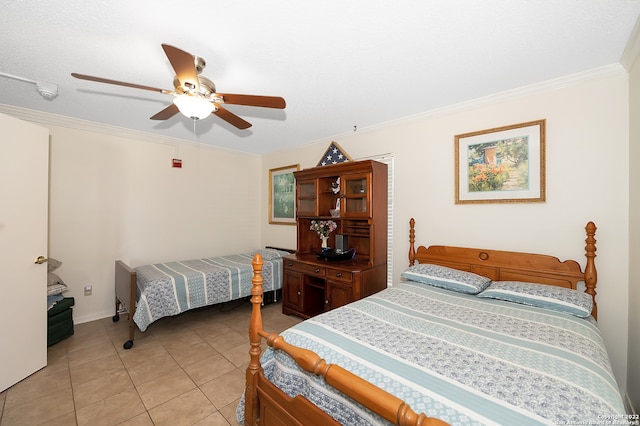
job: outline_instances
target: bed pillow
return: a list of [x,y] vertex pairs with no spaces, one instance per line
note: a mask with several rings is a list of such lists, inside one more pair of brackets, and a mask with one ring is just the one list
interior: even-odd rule
[[61,278],[56,274],[52,272],[48,272],[47,277],[47,285],[50,286],[58,284],[65,284]]
[[48,296],[57,295],[67,291],[67,286],[63,283],[57,283],[59,284],[55,284],[47,286],[47,294]]
[[482,297],[504,300],[566,313],[583,318],[590,316],[593,308],[593,300],[591,295],[577,290],[549,285],[533,283],[513,281],[497,281],[491,283],[489,287],[477,296]]
[[251,257],[255,256],[255,254],[259,254],[262,256],[263,260],[272,260],[280,258],[284,255],[290,254],[288,252],[272,249],[260,249],[252,252],[250,254]]
[[412,281],[429,284],[434,286],[468,294],[477,294],[486,288],[491,282],[489,278],[474,273],[468,272],[433,264],[419,264],[410,267],[401,274],[402,278]]
[[59,260],[49,257],[47,261],[48,267],[48,272],[52,272],[61,266],[63,264]]

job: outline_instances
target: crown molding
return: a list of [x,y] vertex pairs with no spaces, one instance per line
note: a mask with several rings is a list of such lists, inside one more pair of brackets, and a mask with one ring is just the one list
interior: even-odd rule
[[628,76],[626,69],[620,64],[609,65],[578,73],[565,76],[526,86],[451,105],[434,109],[395,120],[379,124],[362,129],[368,131],[390,126],[409,121],[435,117],[461,112],[513,100],[534,94],[580,85],[592,80],[599,79],[609,78],[622,75]]
[[[593,80],[622,76],[628,76],[627,70],[620,64],[612,64],[586,71],[561,77],[530,85],[451,105],[431,110],[370,126],[356,129],[358,133],[366,133],[389,127],[396,126],[404,123],[461,112],[513,100],[534,94],[580,85]],[[348,131],[310,142],[308,145],[329,141],[333,141],[348,138],[354,132]]]
[[190,140],[183,139],[151,133],[133,130],[119,127],[61,115],[18,107],[4,104],[0,104],[0,112],[27,121],[47,127],[61,127],[90,132],[143,141],[174,146],[187,144],[196,145],[201,148],[232,152],[236,153],[240,152],[244,154],[257,156],[259,154],[254,154]]

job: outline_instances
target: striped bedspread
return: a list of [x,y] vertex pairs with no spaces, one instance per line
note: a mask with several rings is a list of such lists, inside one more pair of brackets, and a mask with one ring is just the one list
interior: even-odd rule
[[[608,419],[621,419],[624,408],[601,336],[592,318],[584,319],[562,313],[501,301],[475,297],[412,282],[403,282],[367,298],[307,320],[282,333],[289,343],[313,350],[328,362],[337,364],[406,401],[415,410],[454,424],[526,425],[531,424],[601,424]],[[344,425],[387,424],[380,418],[329,389],[322,380],[301,371],[285,353],[268,348],[262,359],[266,377],[291,396],[302,394],[328,412]]]
[[288,254],[282,251],[265,249],[254,251],[250,253],[184,261],[180,261],[146,265],[135,268],[137,276],[137,300],[134,321],[142,332],[153,322],[163,317],[176,315],[187,310],[243,298],[250,295],[252,285],[251,281],[253,274],[251,263],[255,254],[260,252],[264,261],[263,270],[264,292],[280,289],[282,285],[282,256]]

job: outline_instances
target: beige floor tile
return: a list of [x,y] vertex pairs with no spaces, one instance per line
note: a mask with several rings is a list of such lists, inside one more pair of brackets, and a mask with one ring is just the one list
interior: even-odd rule
[[116,425],[133,418],[145,412],[144,406],[136,390],[132,388],[123,392],[116,394],[87,406],[76,410],[78,426],[90,425],[92,426],[109,425]]
[[153,426],[153,423],[148,413],[149,412],[145,412],[130,419],[120,424],[119,426]]
[[234,364],[235,367],[240,367],[247,364],[250,360],[249,349],[248,343],[244,343],[221,353],[224,357]]
[[264,327],[269,331],[280,333],[285,330],[302,321],[302,319],[294,316],[285,316],[279,313],[279,317],[275,317],[264,321]]
[[[121,319],[118,326],[110,327],[107,328],[107,334],[119,353],[130,352],[130,348],[129,350],[124,349],[123,344],[129,340],[129,326],[127,321],[123,322]],[[133,340],[134,344],[133,346],[137,349],[151,344],[158,343],[152,331],[148,331],[142,332],[136,327]]]
[[216,409],[200,390],[196,388],[148,411],[151,418],[156,426],[166,425],[173,426],[192,425],[202,420],[215,413]]
[[120,370],[110,374],[74,386],[74,399],[76,409],[80,409],[86,406],[105,399],[115,395],[134,388],[133,384],[126,371]]
[[104,333],[105,328],[101,320],[92,321],[74,325],[74,335],[78,337],[95,336],[93,335]]
[[170,354],[165,351],[150,357],[144,363],[140,364],[137,363],[135,367],[130,367],[125,364],[127,370],[134,384],[138,386],[166,375],[181,368],[176,362]]
[[0,392],[0,418],[1,420],[2,416],[4,409],[6,398],[6,391],[2,391],[4,392]]
[[207,338],[207,342],[216,350],[221,353],[227,350],[231,349],[240,345],[245,344],[249,347],[248,331],[244,335],[234,331],[220,335],[212,339]]
[[241,397],[245,387],[245,372],[235,369],[215,379],[214,379],[202,386],[200,388],[211,402],[218,408],[224,407]]
[[136,343],[132,349],[128,350],[119,350],[118,353],[126,368],[135,368],[148,363],[151,358],[162,357],[169,355],[163,345],[158,340],[147,340],[147,343],[139,345]]
[[202,361],[183,367],[186,372],[198,386],[202,385],[234,369],[234,365],[226,358],[220,354],[216,353],[216,354]]
[[41,423],[37,423],[41,426],[74,426],[77,424],[76,417],[76,412],[72,411],[54,419]]
[[5,402],[5,409],[8,410],[16,406],[31,402],[48,395],[64,390],[71,389],[71,383],[69,377],[69,371],[65,370],[50,374],[45,368],[26,378],[12,387],[8,390]]
[[230,424],[224,416],[219,412],[215,412],[215,413],[198,422],[193,426],[229,426]]
[[178,369],[168,374],[138,386],[137,390],[147,410],[164,403],[190,390],[194,389],[196,385],[182,369]]
[[[117,324],[108,318],[75,326],[75,334],[48,349],[48,366],[0,394],[0,422],[2,426],[10,425],[43,424],[51,426],[96,425],[113,425],[144,426],[156,424],[187,425],[238,425],[235,419],[235,409],[244,389],[245,371],[248,360],[248,323],[251,305],[247,303],[230,303],[189,312],[155,322],[145,333],[136,331],[133,349],[125,350],[121,346],[128,338],[128,327],[125,314]],[[281,304],[277,303],[263,308],[265,328],[270,331],[278,331],[300,321],[297,317],[281,315]]]
[[206,342],[197,336],[197,340],[191,343],[184,343],[181,341],[177,342],[173,341],[162,345],[166,348],[166,349],[181,367],[185,367],[212,357],[219,353]]
[[80,348],[102,342],[108,341],[108,335],[104,327],[99,320],[77,325],[74,325],[74,334],[63,341],[69,352],[72,352]]
[[109,339],[101,339],[98,341],[93,341],[89,344],[85,345],[80,344],[68,352],[69,364],[71,366],[78,365],[107,357],[116,353],[114,346]]
[[70,387],[24,403],[10,408],[5,408],[2,418],[2,426],[8,426],[17,425],[21,426],[26,425],[31,425],[53,420],[65,414],[72,413],[74,409],[73,397],[71,388]]
[[234,426],[241,425],[241,423],[238,423],[236,419],[236,410],[238,406],[240,399],[238,399],[218,410],[225,418],[229,424]]
[[223,334],[231,332],[236,330],[231,328],[224,324],[220,321],[210,320],[212,321],[205,321],[201,323],[195,324],[192,330],[199,335],[202,339],[207,340],[214,339],[219,336]]
[[68,369],[69,363],[66,345],[64,341],[59,343],[48,348],[47,353],[47,365],[46,370],[48,374],[57,372]]
[[124,366],[120,358],[117,354],[115,354],[93,361],[77,365],[70,367],[72,386],[76,386],[81,384],[116,372],[125,370]]
[[101,328],[94,334],[86,333],[83,335],[79,335],[74,330],[74,335],[64,340],[64,344],[70,353],[80,348],[109,341],[109,337],[105,330]]
[[179,348],[186,346],[198,344],[203,342],[203,339],[199,337],[196,333],[190,330],[187,323],[183,325],[180,329],[169,332],[162,333],[160,336],[157,332],[155,336],[167,350]]

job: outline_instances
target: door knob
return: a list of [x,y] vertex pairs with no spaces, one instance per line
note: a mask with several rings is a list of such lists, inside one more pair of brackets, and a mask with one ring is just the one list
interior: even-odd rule
[[35,261],[35,264],[42,264],[48,261],[48,259],[47,258],[43,256],[39,256]]

